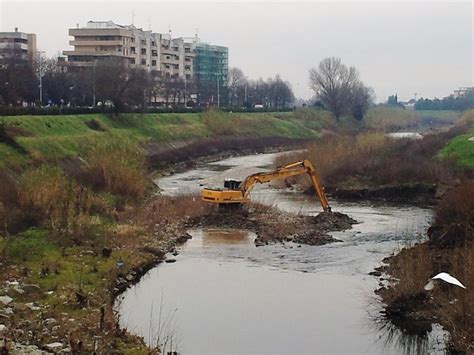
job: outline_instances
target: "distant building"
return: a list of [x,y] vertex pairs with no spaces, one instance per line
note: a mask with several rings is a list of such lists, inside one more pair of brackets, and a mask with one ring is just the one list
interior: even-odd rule
[[29,60],[33,62],[35,60],[37,51],[36,44],[36,34],[30,34],[18,31],[16,27],[14,32],[0,32],[0,59],[8,58],[14,55],[19,55],[22,59]]
[[197,89],[201,97],[201,101],[205,101],[217,103],[226,95],[226,90],[228,82],[228,47],[212,45],[204,43],[196,43],[195,47],[196,57],[194,63],[194,78],[197,85]]
[[120,25],[110,21],[89,21],[86,27],[69,29],[69,35],[75,38],[69,42],[75,49],[62,51],[67,57],[67,62],[62,63],[70,68],[92,67],[97,61],[113,58],[121,60],[127,65],[145,69],[149,71],[157,71],[168,77],[185,77],[189,79],[193,78],[193,63],[195,55],[193,48],[198,39],[173,38],[168,34],[154,33],[150,31],[145,31],[132,25]]
[[474,93],[474,87],[461,87],[458,89],[453,91],[455,92],[451,95],[455,98],[465,97],[466,95]]
[[69,35],[75,38],[69,42],[74,49],[62,51],[68,60],[60,61],[60,65],[73,71],[95,66],[98,62],[112,58],[123,61],[125,65],[136,68],[140,68],[156,73],[158,77],[191,80],[196,83],[196,89],[205,103],[218,103],[220,98],[225,97],[228,77],[228,48],[202,43],[197,36],[189,38],[181,37],[172,39],[171,34],[162,34],[144,30],[133,25],[120,25],[110,21],[89,21],[86,27],[69,28]]

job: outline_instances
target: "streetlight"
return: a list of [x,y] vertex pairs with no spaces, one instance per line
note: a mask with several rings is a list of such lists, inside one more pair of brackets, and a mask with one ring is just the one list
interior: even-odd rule
[[216,73],[217,87],[217,106],[219,109],[220,105],[220,100],[219,83],[219,73]]
[[97,106],[96,105],[96,73],[97,59],[94,60],[93,69],[93,107]]
[[46,52],[42,51],[38,51],[39,57],[39,95],[40,107],[42,107],[43,98],[42,83],[42,78],[43,74],[42,69],[43,71],[42,64],[42,55],[40,55]]

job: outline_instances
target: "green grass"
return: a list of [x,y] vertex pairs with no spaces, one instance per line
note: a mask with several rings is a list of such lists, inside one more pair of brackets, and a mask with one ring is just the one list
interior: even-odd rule
[[[20,166],[33,161],[52,161],[82,154],[86,148],[95,142],[107,140],[121,140],[125,139],[139,144],[149,142],[160,143],[184,140],[196,140],[221,135],[206,123],[204,118],[207,113],[177,114],[122,114],[114,118],[101,114],[76,115],[40,116],[8,116],[1,118],[5,123],[20,126],[25,134],[15,137],[16,141],[27,153],[26,155],[13,147],[0,142],[0,168],[11,166]],[[318,127],[312,120],[302,120],[291,113],[227,113],[217,112],[218,119],[231,129],[226,134],[237,136],[304,138],[317,137],[317,132],[313,129]],[[88,126],[88,121],[96,121],[102,130],[94,130]]]
[[474,141],[469,141],[468,139],[474,136],[474,129],[469,132],[469,133],[458,136],[449,141],[445,147],[440,151],[439,155],[441,158],[445,158],[454,159],[459,165],[467,168],[474,169]]

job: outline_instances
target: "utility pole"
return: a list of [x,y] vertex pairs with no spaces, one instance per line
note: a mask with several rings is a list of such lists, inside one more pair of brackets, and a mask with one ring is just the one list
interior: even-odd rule
[[186,103],[187,87],[187,83],[186,74],[184,74],[184,105],[186,109],[187,103]]

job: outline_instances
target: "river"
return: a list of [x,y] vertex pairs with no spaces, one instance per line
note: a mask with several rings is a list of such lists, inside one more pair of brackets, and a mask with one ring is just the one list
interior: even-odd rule
[[[332,201],[333,210],[345,213],[359,221],[352,230],[331,234],[342,242],[319,246],[303,246],[292,244],[255,247],[253,243],[255,235],[248,231],[235,229],[198,229],[189,231],[193,238],[182,247],[175,263],[164,263],[149,271],[138,284],[126,291],[117,301],[116,308],[120,315],[120,325],[143,337],[150,345],[163,344],[166,350],[176,349],[182,354],[369,354],[444,353],[445,333],[437,326],[425,337],[409,337],[379,317],[382,305],[374,292],[380,281],[368,273],[381,264],[382,259],[403,247],[422,240],[433,213],[428,209],[410,206],[398,206],[367,203],[336,203]],[[192,170],[156,180],[163,194],[172,195],[198,192],[205,185],[221,185],[225,177],[242,178],[249,174],[269,167],[275,157],[276,153],[231,158],[204,164]],[[297,191],[277,189],[270,185],[261,185],[252,190],[251,199],[288,211],[314,215],[320,212],[321,207],[314,198]]]

